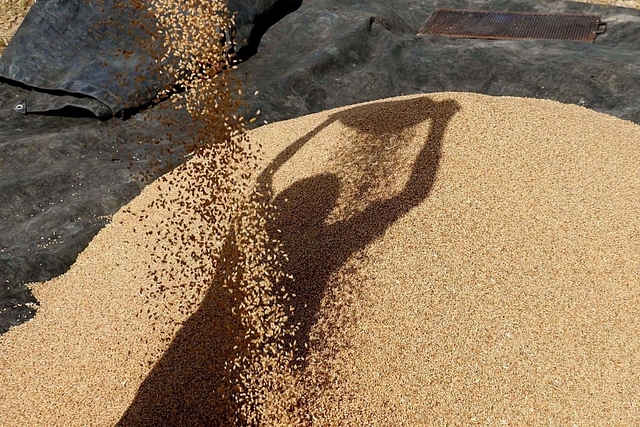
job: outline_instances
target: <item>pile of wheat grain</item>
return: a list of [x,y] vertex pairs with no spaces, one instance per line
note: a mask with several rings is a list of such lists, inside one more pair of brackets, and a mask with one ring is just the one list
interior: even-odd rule
[[[410,97],[340,109],[266,127],[247,136],[236,95],[242,86],[230,78],[229,41],[221,36],[233,19],[222,2],[154,0],[152,6],[167,50],[159,59],[186,90],[181,103],[196,121],[193,139],[180,140],[191,159],[152,185],[99,234],[66,275],[33,288],[42,305],[35,320],[0,337],[1,425],[286,425],[517,424],[627,422],[637,419],[638,379],[638,287],[640,266],[638,240],[638,126],[585,110],[550,102],[456,94]],[[265,147],[264,160],[258,161],[258,146]],[[176,125],[168,116],[167,133]]]
[[[42,304],[35,319],[0,337],[0,424],[5,425],[220,425],[246,424],[381,425],[632,425],[638,418],[640,329],[640,195],[639,126],[581,108],[547,101],[449,93],[396,99],[322,113],[253,130],[250,140],[266,145],[257,187],[271,193],[276,216],[265,216],[266,224],[251,228],[252,214],[241,215],[233,236],[220,242],[220,254],[199,305],[180,312],[195,290],[188,284],[203,263],[196,257],[176,257],[181,233],[196,234],[209,226],[190,213],[161,206],[160,200],[174,200],[180,186],[198,185],[183,171],[150,185],[98,235],[68,273],[33,289]],[[282,263],[280,282],[296,309],[285,322],[279,305],[250,284],[260,281],[260,254],[238,240],[263,243],[275,236],[288,256]],[[247,325],[263,325],[264,336],[279,335],[272,325],[301,324],[295,333],[298,369],[285,373],[269,363],[281,357],[291,362],[290,348],[256,343]],[[173,248],[156,232],[162,229],[178,237]],[[158,350],[161,357],[148,367],[149,348]],[[174,280],[162,282],[161,275],[173,270]],[[156,318],[137,316],[143,306]],[[148,267],[161,265],[157,279]]]

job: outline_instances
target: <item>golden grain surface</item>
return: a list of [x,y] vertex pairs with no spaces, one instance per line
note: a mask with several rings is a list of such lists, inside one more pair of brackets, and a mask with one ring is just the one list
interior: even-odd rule
[[[231,79],[227,45],[220,30],[232,26],[232,17],[222,2],[153,0],[165,49],[158,59],[186,90],[174,105],[187,109],[197,125],[192,140],[174,140],[190,154],[190,160],[150,185],[100,232],[66,275],[32,287],[41,305],[35,319],[0,336],[0,424],[5,426],[276,425],[632,425],[638,420],[639,378],[640,219],[639,126],[581,108],[547,101],[453,93],[402,97],[338,109],[264,127],[246,134],[236,95],[242,84]],[[167,134],[180,125],[167,116]]]
[[[294,323],[299,323],[297,354],[306,357],[300,370],[262,382],[250,376],[251,391],[268,390],[262,425],[302,424],[310,418],[312,425],[633,425],[638,419],[639,380],[640,258],[640,171],[640,126],[582,108],[548,101],[452,93],[389,100],[323,113],[266,126],[251,132],[251,141],[265,145],[257,179],[260,188],[270,187],[278,215],[266,220],[267,234],[278,236],[289,257],[282,265],[284,273],[294,276],[280,283],[292,297]],[[246,325],[233,321],[246,294],[230,293],[216,281],[238,271],[238,245],[227,243],[223,263],[217,263],[214,280],[194,312],[182,319],[181,305],[194,289],[176,284],[167,294],[140,295],[159,286],[147,269],[168,250],[167,265],[187,272],[154,231],[162,228],[175,235],[186,231],[170,222],[172,211],[157,204],[170,194],[160,180],[150,185],[98,235],[67,274],[33,288],[41,304],[37,318],[0,337],[0,424],[5,425],[112,425],[122,419],[121,425],[196,424],[225,415],[226,402],[216,387],[230,378],[226,368],[238,360],[231,345]],[[163,308],[160,314],[172,322],[183,319],[170,345],[157,322],[138,315],[141,304]],[[161,350],[162,357],[149,368],[147,346]],[[196,233],[202,226],[187,212],[183,222]],[[168,180],[190,179],[187,174],[176,171]],[[252,306],[251,320],[267,314]]]

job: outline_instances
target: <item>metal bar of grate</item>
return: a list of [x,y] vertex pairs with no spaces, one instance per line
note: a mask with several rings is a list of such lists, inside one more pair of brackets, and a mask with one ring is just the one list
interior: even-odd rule
[[600,16],[592,15],[564,14],[549,14],[526,12],[505,12],[441,9],[437,9],[419,30],[417,35],[442,35],[455,37],[495,39],[548,39],[593,42],[598,34],[603,33],[607,24],[601,23]]

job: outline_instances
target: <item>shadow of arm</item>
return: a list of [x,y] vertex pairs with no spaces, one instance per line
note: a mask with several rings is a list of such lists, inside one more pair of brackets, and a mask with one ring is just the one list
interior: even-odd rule
[[443,137],[450,120],[460,108],[455,101],[447,100],[436,103],[430,116],[431,124],[430,130],[423,147],[420,151],[414,163],[410,177],[402,191],[389,199],[372,203],[363,210],[344,221],[334,224],[330,234],[337,236],[348,236],[349,245],[353,245],[349,252],[353,252],[363,248],[376,238],[382,235],[388,227],[426,199],[430,193],[436,176],[441,155],[441,147]]

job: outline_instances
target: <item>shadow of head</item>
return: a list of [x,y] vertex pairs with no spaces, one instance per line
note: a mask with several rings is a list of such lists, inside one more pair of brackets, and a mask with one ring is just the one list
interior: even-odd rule
[[278,211],[278,227],[284,234],[299,233],[301,229],[306,230],[321,228],[336,202],[340,192],[340,179],[332,174],[323,174],[299,180],[277,195],[273,202]]
[[[322,299],[331,277],[352,255],[383,235],[386,229],[428,196],[437,172],[443,137],[450,119],[460,110],[459,104],[452,100],[434,101],[426,96],[407,100],[389,101],[353,107],[330,115],[324,122],[290,145],[271,165],[265,178],[269,178],[305,144],[335,121],[357,132],[339,143],[339,147],[347,155],[337,157],[353,165],[367,179],[376,174],[381,180],[392,179],[390,174],[377,173],[383,163],[392,167],[399,167],[388,148],[407,143],[419,144],[419,152],[410,166],[410,174],[402,190],[392,193],[388,197],[367,202],[355,212],[330,223],[325,222],[336,206],[342,191],[350,185],[342,181],[339,175],[331,171],[297,181],[272,199],[279,213],[268,226],[280,231],[277,235],[289,259],[284,265],[286,276],[294,278],[287,283],[287,291],[296,296],[292,302],[294,315],[292,321],[299,325],[297,339],[299,343],[308,343],[310,331],[317,319]],[[394,137],[407,130],[413,131],[407,139]],[[306,347],[300,346],[298,357],[306,356]],[[429,120],[429,127],[417,126]],[[354,149],[354,145],[362,145],[363,149]],[[359,200],[350,199],[353,204]]]

